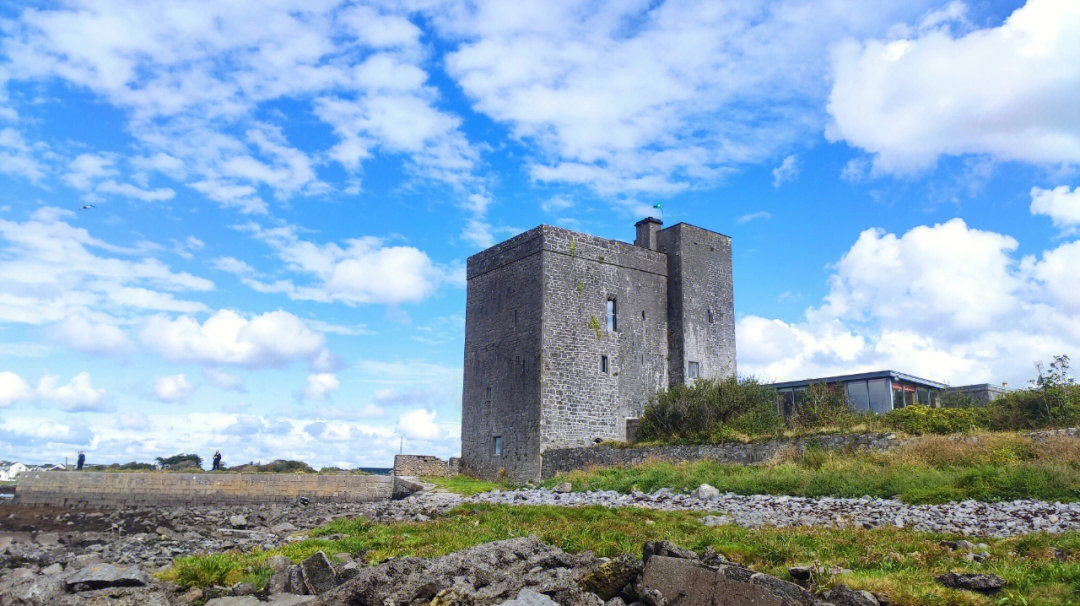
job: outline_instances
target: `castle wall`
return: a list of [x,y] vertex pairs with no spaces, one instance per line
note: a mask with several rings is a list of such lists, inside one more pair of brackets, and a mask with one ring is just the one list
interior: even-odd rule
[[398,476],[421,477],[451,477],[460,472],[459,458],[452,458],[448,461],[434,456],[424,455],[409,455],[399,454],[394,457],[393,475]]
[[699,362],[699,377],[718,379],[736,375],[735,327],[731,248],[731,241],[729,237],[680,222],[658,233],[659,250],[668,255],[668,320],[669,378],[671,385],[686,383],[689,362]]
[[[468,278],[462,412],[462,470],[472,475],[491,478],[503,475],[517,480],[539,475],[540,431],[540,326],[542,311],[541,282],[541,231],[538,227],[469,258],[467,270]],[[501,455],[494,452],[495,436],[501,439]]]
[[[625,418],[639,416],[650,396],[666,384],[666,354],[667,332],[666,307],[666,256],[647,249],[552,227],[544,226],[543,279],[544,303],[541,388],[542,450],[591,444],[594,439],[625,439]],[[614,296],[617,323],[615,332],[607,332],[607,300]],[[601,369],[601,356],[607,356],[607,373]]]

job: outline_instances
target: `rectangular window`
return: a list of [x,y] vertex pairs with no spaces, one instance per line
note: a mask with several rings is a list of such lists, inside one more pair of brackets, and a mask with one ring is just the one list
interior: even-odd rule
[[688,371],[687,373],[688,379],[693,380],[699,378],[700,374],[700,368],[698,362],[690,361],[692,362],[688,362]]
[[615,298],[609,298],[607,301],[606,318],[607,316],[607,332],[617,332],[617,321],[616,316],[617,310]]
[[713,314],[711,308],[707,308],[707,320],[709,324],[713,323]]
[[609,372],[608,356],[604,355],[601,355],[600,360],[600,371],[605,374]]
[[488,386],[486,388],[486,399],[489,400],[490,400],[491,396],[491,388],[492,387]]
[[502,440],[501,436],[493,436],[493,454],[496,456],[500,456],[502,453]]

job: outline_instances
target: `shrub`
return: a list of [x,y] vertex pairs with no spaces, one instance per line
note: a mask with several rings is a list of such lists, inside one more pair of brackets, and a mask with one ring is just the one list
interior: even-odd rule
[[194,467],[201,468],[202,460],[199,455],[191,453],[179,454],[168,457],[158,457],[155,459],[158,465],[163,469],[174,469]]
[[250,463],[230,468],[230,471],[255,472],[280,473],[316,473],[316,471],[305,462],[293,460],[286,460],[278,459],[266,464],[256,463]]
[[982,426],[981,422],[986,413],[980,408],[933,408],[923,405],[915,405],[889,411],[874,420],[875,424],[887,429],[901,431],[912,435],[957,433],[973,431]]
[[986,424],[989,429],[1014,430],[1031,429],[1055,426],[1074,426],[1080,423],[1080,385],[1048,385],[1010,392],[990,403],[986,408],[987,414]]
[[737,379],[729,378],[720,381],[698,380],[692,386],[676,385],[657,395],[644,411],[638,428],[637,441],[653,441],[707,442],[729,439],[738,434],[751,435],[774,433],[783,428],[783,419],[776,411],[776,391],[770,387],[762,385],[752,378]]
[[808,429],[828,427],[847,427],[855,423],[856,417],[852,404],[843,386],[838,384],[815,383],[808,386],[795,401],[792,414],[787,421],[788,425],[797,429]]

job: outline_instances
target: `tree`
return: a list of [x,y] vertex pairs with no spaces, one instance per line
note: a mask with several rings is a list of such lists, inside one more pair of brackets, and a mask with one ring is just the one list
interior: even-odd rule
[[1070,361],[1069,355],[1064,354],[1053,356],[1053,357],[1044,375],[1043,362],[1036,362],[1035,365],[1038,376],[1031,381],[1035,387],[1046,389],[1049,388],[1066,386],[1075,384],[1075,380],[1069,375]]
[[202,464],[202,460],[199,455],[191,453],[179,454],[168,457],[159,457],[155,459],[158,465],[163,469],[173,469],[191,467],[197,467],[201,468]]

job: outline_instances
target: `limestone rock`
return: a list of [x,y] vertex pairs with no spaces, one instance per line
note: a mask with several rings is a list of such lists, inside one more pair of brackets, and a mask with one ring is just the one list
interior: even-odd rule
[[282,535],[287,535],[295,532],[299,529],[293,524],[288,522],[282,522],[275,525],[271,528],[271,532],[275,534]]
[[811,594],[797,585],[739,567],[731,566],[715,570],[703,566],[691,559],[652,555],[646,564],[641,583],[645,589],[658,591],[667,606],[812,606],[816,601]]
[[966,573],[959,573],[951,572],[936,577],[936,580],[943,585],[950,588],[970,590],[990,594],[995,593],[1001,589],[1007,583],[1004,579],[996,575],[990,574]]
[[283,593],[288,590],[289,582],[289,571],[291,564],[288,558],[280,555],[275,555],[268,558],[267,565],[272,571],[271,576],[268,582],[267,588],[270,593]]
[[880,606],[879,600],[870,592],[863,590],[854,590],[842,585],[838,585],[825,593],[823,597],[835,606]]
[[667,541],[646,541],[643,545],[643,562],[647,564],[650,558],[657,555],[678,558],[696,560],[697,554],[687,549],[675,545]]
[[595,594],[601,599],[607,601],[617,596],[622,589],[633,582],[642,571],[642,563],[630,555],[602,562],[599,561],[585,568],[579,577],[579,583],[584,590]]
[[501,603],[497,606],[560,606],[553,600],[548,596],[527,588],[521,589],[516,598]]
[[110,564],[99,563],[80,569],[66,579],[65,584],[68,590],[72,592],[77,592],[110,587],[132,587],[146,585],[146,579],[142,572],[135,566],[124,568],[118,568]]
[[524,586],[546,595],[562,606],[603,606],[604,600],[578,586],[578,577],[595,565],[598,560],[595,555],[587,553],[571,556],[535,537],[524,537],[484,544],[434,559],[404,558],[393,559],[376,566],[362,568],[354,578],[321,596],[315,604],[322,606],[350,606],[354,604],[378,604],[446,606],[468,604],[498,604],[516,598]]
[[55,532],[41,532],[36,535],[34,541],[41,546],[55,546],[59,544],[59,534]]
[[562,482],[553,487],[553,492],[563,494],[572,492],[572,486],[570,482]]
[[237,514],[230,516],[228,521],[230,528],[239,529],[243,529],[247,528],[248,524],[246,517],[242,514]]
[[335,572],[326,555],[322,551],[318,551],[300,563],[303,573],[304,583],[308,593],[314,595],[319,595],[334,588],[336,584]]
[[718,498],[720,494],[718,489],[708,484],[701,484],[692,494],[693,497],[701,499],[713,499]]
[[304,581],[303,570],[299,564],[290,566],[288,576],[288,582],[287,591],[299,595],[307,595],[308,591]]

